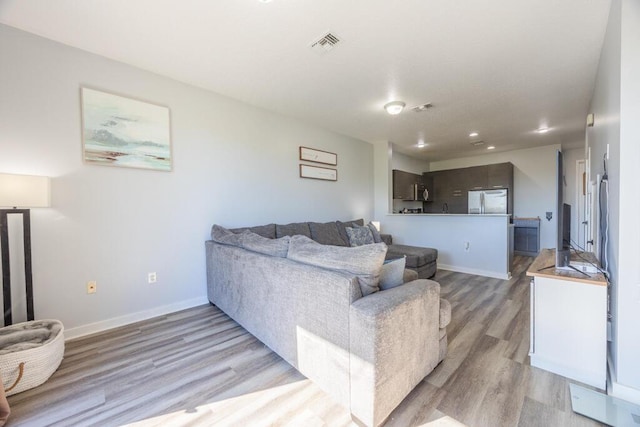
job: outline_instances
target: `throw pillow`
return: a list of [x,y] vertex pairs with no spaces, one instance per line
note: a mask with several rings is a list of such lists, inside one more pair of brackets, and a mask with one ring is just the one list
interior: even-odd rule
[[398,258],[399,259],[385,261],[382,267],[380,277],[380,281],[379,285],[381,290],[391,289],[392,288],[403,284],[404,272],[406,261],[406,257]]
[[353,227],[346,227],[347,234],[349,238],[349,242],[351,247],[366,245],[375,243],[372,232],[368,226],[357,226]]
[[346,221],[348,222],[336,221],[336,222],[339,232],[344,241],[346,246],[349,246],[349,239],[346,231],[346,227],[364,226],[364,220],[362,219],[356,219],[358,220]]
[[379,243],[383,242],[382,238],[378,230],[373,224],[374,223],[369,222],[367,225],[371,231],[372,235],[373,235],[374,241],[375,243]]
[[278,239],[272,239],[263,237],[255,233],[248,231],[241,233],[242,237],[241,243],[243,248],[252,251],[272,256],[286,258],[289,249],[290,237],[286,236]]
[[386,254],[387,248],[385,244],[373,244],[356,247],[346,247],[322,245],[304,236],[298,235],[291,237],[287,258],[303,263],[351,274],[357,276],[363,297],[379,290],[379,281],[380,271]]
[[215,224],[212,227],[211,234],[212,240],[218,243],[233,246],[242,247],[242,234],[237,234],[225,228]]

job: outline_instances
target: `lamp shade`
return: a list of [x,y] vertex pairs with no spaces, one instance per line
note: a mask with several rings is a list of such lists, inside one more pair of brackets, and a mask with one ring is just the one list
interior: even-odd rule
[[0,207],[20,207],[24,208],[41,207],[50,207],[50,180],[48,177],[23,175],[5,174],[0,173]]

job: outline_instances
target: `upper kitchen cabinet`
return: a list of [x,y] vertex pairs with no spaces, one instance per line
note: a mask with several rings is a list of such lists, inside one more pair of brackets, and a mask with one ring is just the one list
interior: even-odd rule
[[487,188],[488,176],[488,166],[478,166],[461,169],[458,170],[464,171],[465,189],[468,190],[476,190],[483,189]]
[[513,172],[514,172],[512,163],[500,163],[498,164],[492,164],[486,166],[487,170],[487,188],[513,188]]
[[500,188],[509,190],[507,204],[509,214],[513,213],[513,191],[514,187],[512,162],[495,164],[428,172],[423,175],[423,180],[430,193],[429,201],[434,203],[424,203],[424,212],[437,213],[447,211],[451,213],[468,213],[468,191]]
[[423,190],[422,177],[421,175],[394,169],[392,172],[393,182],[393,199],[409,201],[419,200],[423,200],[422,195]]
[[434,181],[433,176],[425,172],[422,177],[422,183],[424,187],[424,194],[426,197],[424,201],[427,202],[432,202],[435,196]]

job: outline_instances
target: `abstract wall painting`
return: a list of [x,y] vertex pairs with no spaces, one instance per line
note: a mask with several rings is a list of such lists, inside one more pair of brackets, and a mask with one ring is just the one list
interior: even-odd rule
[[92,164],[138,168],[166,171],[172,171],[172,158],[170,134],[170,112],[168,107],[153,104],[84,87],[81,90],[83,145],[83,156],[86,163]]

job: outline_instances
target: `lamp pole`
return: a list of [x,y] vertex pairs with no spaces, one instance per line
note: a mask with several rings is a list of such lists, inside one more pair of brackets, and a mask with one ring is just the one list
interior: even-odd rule
[[15,209],[0,209],[0,247],[2,262],[2,278],[3,294],[4,316],[4,327],[13,324],[12,317],[11,285],[10,262],[8,232],[8,215],[13,214],[18,214],[23,216],[23,239],[25,275],[25,280],[27,311],[27,320],[34,320],[33,288],[32,273],[31,246],[30,213],[29,209]]

